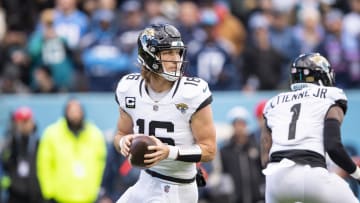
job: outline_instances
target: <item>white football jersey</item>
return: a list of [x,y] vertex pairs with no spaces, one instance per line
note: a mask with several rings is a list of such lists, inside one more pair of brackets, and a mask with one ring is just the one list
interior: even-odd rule
[[[119,82],[116,91],[116,98],[121,108],[131,116],[134,126],[133,131],[136,133],[143,133],[149,135],[154,135],[166,144],[179,146],[196,144],[190,126],[192,116],[197,110],[205,105],[210,104],[212,100],[212,95],[206,82],[200,78],[190,77],[183,77],[175,82],[171,89],[160,101],[156,102],[148,95],[145,85],[145,81],[139,73],[125,75]],[[165,159],[155,166],[150,169],[164,175],[185,179],[189,179],[194,177],[196,173],[196,168],[195,163],[184,162]]]
[[300,90],[282,93],[279,94],[268,101],[264,109],[264,116],[266,119],[268,128],[270,128],[272,133],[272,146],[270,150],[270,156],[273,152],[287,150],[311,150],[325,156],[323,138],[323,128],[326,114],[331,106],[340,101],[347,101],[346,95],[344,93],[341,89],[334,87],[328,87],[314,85],[304,88]]

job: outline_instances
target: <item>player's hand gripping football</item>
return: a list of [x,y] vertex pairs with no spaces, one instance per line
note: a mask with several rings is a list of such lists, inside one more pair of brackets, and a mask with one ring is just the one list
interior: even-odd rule
[[129,155],[130,148],[132,140],[133,140],[134,136],[133,134],[127,134],[129,135],[124,135],[120,140],[119,145],[121,150],[121,154],[126,157]]
[[149,136],[155,141],[156,145],[150,146],[148,146],[148,150],[154,150],[155,152],[149,154],[145,154],[144,157],[144,163],[146,164],[146,168],[149,168],[157,164],[162,160],[166,159],[168,157],[169,151],[169,147],[154,136]]

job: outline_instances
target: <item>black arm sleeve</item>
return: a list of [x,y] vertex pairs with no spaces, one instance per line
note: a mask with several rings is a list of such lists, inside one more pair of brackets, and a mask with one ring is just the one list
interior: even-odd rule
[[338,120],[334,119],[326,119],[324,125],[324,141],[325,149],[328,153],[332,161],[333,161],[340,167],[350,174],[354,172],[355,172],[356,168],[355,164],[347,153],[342,143],[341,142],[340,123]]

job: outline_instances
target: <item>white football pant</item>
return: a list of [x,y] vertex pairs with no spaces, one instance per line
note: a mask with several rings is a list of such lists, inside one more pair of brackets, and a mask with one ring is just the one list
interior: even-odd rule
[[120,198],[116,203],[197,203],[198,199],[198,192],[196,184],[196,181],[189,184],[175,184],[168,181],[162,180],[158,178],[155,178],[143,171],[141,171],[139,179],[136,184],[129,188]]
[[308,165],[299,165],[287,159],[284,159],[288,161],[283,160],[279,163],[269,163],[268,167],[262,171],[266,176],[266,203],[307,203],[357,203],[359,202],[351,190],[347,182],[337,175],[328,171],[326,168],[316,167],[313,168]]

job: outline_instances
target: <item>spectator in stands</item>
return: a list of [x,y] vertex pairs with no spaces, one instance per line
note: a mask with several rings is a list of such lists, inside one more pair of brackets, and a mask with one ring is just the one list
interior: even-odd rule
[[85,70],[85,73],[88,79],[90,91],[110,91],[114,90],[118,79],[129,72],[128,67],[128,58],[124,55],[122,53],[119,46],[114,43],[117,38],[117,31],[114,23],[115,15],[112,10],[104,10],[95,11],[93,18],[94,23],[92,23],[93,27],[91,31],[81,40],[82,58]]
[[127,158],[123,156],[120,156],[113,145],[108,146],[108,153],[105,170],[102,182],[102,191],[99,203],[101,203],[106,200],[110,200],[111,202],[115,202],[126,190],[136,182],[138,178],[140,173],[140,169],[132,167],[129,162]]
[[2,8],[0,3],[0,41],[2,41],[4,37],[7,30],[7,26],[5,16],[6,14],[4,8],[3,10],[3,6]]
[[106,159],[106,143],[103,135],[96,125],[85,120],[85,112],[79,100],[71,99],[65,104],[64,116],[57,121],[46,128],[41,138],[37,159],[38,175],[42,193],[45,198],[56,202],[69,202],[74,203],[95,202],[100,190],[100,186]]
[[278,10],[273,9],[272,14],[272,20],[270,24],[269,31],[270,42],[272,47],[281,55],[283,59],[281,66],[281,82],[287,85],[288,79],[288,74],[287,70],[290,65],[291,61],[300,54],[301,48],[301,44],[299,40],[295,37],[293,29],[289,23],[290,13],[286,11]]
[[178,18],[177,20],[179,25],[177,26],[182,36],[183,41],[187,44],[191,41],[195,39],[199,40],[204,37],[204,33],[202,29],[199,28],[200,15],[199,14],[199,9],[197,5],[194,1],[188,0],[187,1],[183,1],[179,2],[179,11]]
[[301,53],[307,53],[314,52],[315,49],[323,38],[324,36],[324,29],[321,23],[321,15],[319,10],[311,7],[309,8],[304,8],[299,11],[298,11],[297,15],[298,23],[295,27],[294,30],[294,35],[297,40],[302,42],[301,45]]
[[[144,18],[146,26],[147,25],[154,24],[167,23],[171,23],[170,20],[163,15],[162,4],[162,0],[145,0],[147,1],[143,1],[143,5],[145,18]],[[133,0],[129,0],[131,1]]]
[[240,57],[239,56],[243,53],[245,46],[246,37],[247,33],[244,24],[233,15],[224,5],[220,4],[215,4],[214,7],[215,11],[217,14],[219,18],[219,23],[217,26],[217,28],[219,36],[229,44],[231,52],[231,55],[235,57],[235,59]]
[[325,15],[325,19],[326,33],[324,39],[317,48],[317,51],[329,60],[336,75],[336,86],[342,88],[352,88],[356,87],[356,83],[360,81],[359,46],[360,48],[359,44],[354,44],[350,46],[347,46],[347,40],[349,40],[348,36],[343,33],[343,29],[342,24],[343,15],[342,11],[337,9],[333,9]]
[[29,58],[26,52],[26,43],[27,37],[25,33],[17,31],[9,30],[5,35],[4,39],[0,45],[0,80],[4,78],[4,84],[1,85],[4,92],[11,93],[24,92],[24,88],[17,88],[21,86],[26,86],[30,84],[29,62]]
[[[98,1],[96,0],[83,0],[80,2],[80,6],[79,6],[82,11],[88,16],[86,17],[91,17],[96,10],[98,9],[99,5]],[[90,27],[92,26],[90,25],[89,25]]]
[[53,22],[55,31],[58,36],[64,38],[69,48],[73,50],[78,48],[79,43],[81,38],[85,35],[89,28],[89,24],[87,16],[81,11],[77,9],[77,0],[56,0],[56,8]]
[[228,116],[233,128],[233,134],[228,143],[223,146],[220,150],[222,169],[222,173],[230,175],[234,183],[234,190],[232,194],[236,203],[255,203],[264,202],[265,180],[261,172],[260,153],[260,148],[253,135],[249,132],[248,125],[250,117],[249,112],[243,107],[237,106],[228,111]]
[[13,128],[8,131],[7,142],[1,154],[1,161],[3,162],[5,174],[10,178],[10,185],[8,189],[8,203],[40,203],[43,201],[36,172],[36,156],[38,149],[38,143],[39,143],[37,134],[35,121],[32,110],[28,107],[23,106],[16,109],[12,115]]
[[[49,67],[52,73],[55,84],[60,90],[65,91],[69,91],[74,89],[74,79],[75,69],[74,65],[71,51],[65,42],[63,38],[56,34],[54,27],[55,14],[53,9],[45,9],[41,14],[40,22],[41,21],[40,29],[35,31],[32,35],[29,40],[28,47],[28,51],[32,61],[32,64],[31,64],[33,71],[37,68],[44,65]],[[33,86],[36,84],[32,84]]]
[[137,61],[137,52],[138,54],[137,46],[137,42],[138,36],[145,26],[144,13],[141,7],[140,2],[132,0],[126,0],[122,5],[120,11],[120,20],[117,25],[119,29],[118,34],[117,43],[120,48],[122,53],[128,60],[127,67],[134,72],[139,72],[140,70],[137,64],[132,62]]
[[352,41],[356,39],[356,37],[360,35],[360,26],[353,26],[355,25],[359,25],[360,23],[360,1],[358,0],[347,0],[348,3],[350,7],[350,12],[344,15],[343,22],[343,28],[346,35],[351,38],[350,40]]
[[51,69],[46,66],[42,66],[42,67],[37,68],[34,73],[35,87],[36,88],[32,91],[35,93],[55,93],[59,92],[59,90],[54,81],[52,77]]
[[34,28],[36,21],[37,16],[35,7],[34,0],[2,0],[1,5],[4,9],[6,14],[5,16],[7,28],[8,31],[13,32],[11,31],[20,32],[26,35],[30,34]]
[[9,68],[2,72],[2,76],[0,78],[0,93],[4,93],[8,94],[17,93],[17,94],[22,93],[27,93],[29,92],[29,88],[23,84],[19,78],[19,73],[18,75],[17,69],[13,68],[14,69]]
[[350,72],[352,83],[352,88],[360,88],[360,26],[354,26],[356,25],[360,25],[360,0],[348,0],[350,7],[350,12],[344,15],[343,22],[343,30],[345,38],[344,42],[344,46],[346,50],[348,50],[348,57],[352,62],[350,68]]
[[219,21],[218,17],[214,10],[210,9],[206,9],[201,11],[200,23],[206,34],[204,39],[199,40],[195,40],[189,43],[188,50],[190,66],[187,70],[189,76],[196,76],[202,78],[207,81],[211,90],[233,90],[240,89],[239,86],[240,82],[238,82],[239,76],[233,63],[230,50],[223,41],[221,41],[217,32],[216,27]]
[[270,41],[269,28],[269,22],[267,18],[261,13],[255,13],[251,18],[249,24],[250,30],[249,39],[249,43],[245,50],[244,55],[244,64],[242,70],[243,80],[244,84],[243,89],[244,91],[265,90],[273,90],[279,88],[282,72],[281,72],[283,58],[272,46]]

